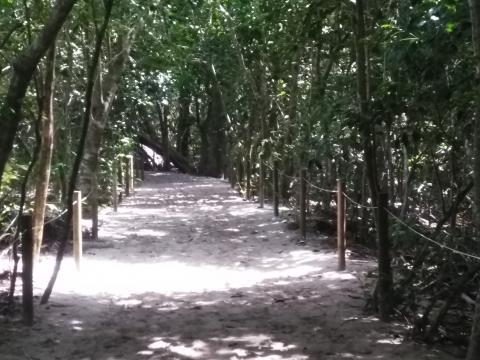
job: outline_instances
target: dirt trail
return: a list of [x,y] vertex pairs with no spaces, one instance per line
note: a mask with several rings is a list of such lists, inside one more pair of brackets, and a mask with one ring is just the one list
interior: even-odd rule
[[[271,209],[258,209],[256,204],[243,201],[222,180],[161,173],[148,175],[146,181],[133,197],[126,200],[115,215],[109,209],[102,212],[99,242],[85,244],[85,258],[80,275],[75,272],[71,258],[66,259],[50,305],[37,309],[36,323],[32,329],[25,330],[15,321],[2,325],[0,336],[0,359],[74,360],[185,359],[266,359],[270,360],[333,359],[452,359],[446,355],[420,345],[403,341],[401,324],[386,325],[362,313],[364,303],[361,279],[372,263],[349,260],[347,272],[337,272],[335,255],[315,245],[297,246],[297,233],[287,230],[280,220],[273,218]],[[52,268],[52,258],[45,258],[37,269],[36,287],[39,294]]]

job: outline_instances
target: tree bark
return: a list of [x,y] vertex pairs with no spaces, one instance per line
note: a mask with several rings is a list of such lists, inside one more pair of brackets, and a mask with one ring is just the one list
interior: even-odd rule
[[388,215],[385,208],[387,204],[383,198],[381,203],[379,200],[381,190],[379,183],[377,164],[377,153],[373,120],[369,112],[369,88],[368,65],[366,39],[364,0],[357,0],[355,5],[356,11],[354,32],[356,53],[357,73],[357,78],[360,125],[360,130],[363,138],[364,148],[364,154],[373,206],[377,207],[375,216],[377,237],[378,259],[378,264],[379,276],[376,290],[379,312],[382,320],[388,320],[393,304],[392,296],[393,280],[393,273],[391,268],[389,235],[388,228]]
[[171,162],[170,157],[169,129],[168,128],[168,109],[166,105],[162,107],[161,103],[157,101],[156,104],[160,125],[161,138],[163,151],[163,171],[170,171],[171,168],[170,163]]
[[14,139],[20,122],[22,118],[22,107],[24,98],[28,87],[34,72],[39,62],[46,52],[51,46],[77,0],[57,0],[54,6],[51,14],[45,25],[31,45],[15,58],[12,65],[14,69],[7,94],[0,110],[0,183],[1,185],[4,170],[10,153],[13,147]]
[[88,129],[91,117],[92,107],[92,98],[94,85],[96,77],[96,70],[97,70],[101,52],[101,48],[110,19],[114,0],[104,0],[105,10],[103,23],[96,35],[95,48],[88,70],[86,91],[85,96],[85,108],[82,131],[69,183],[67,202],[67,214],[66,229],[58,249],[54,269],[48,284],[41,298],[41,304],[47,304],[59,273],[66,248],[69,230],[72,222],[73,210],[73,200],[75,188],[84,152]]
[[[138,139],[139,143],[148,147],[155,151],[158,154],[163,155],[164,150],[161,141],[154,132],[148,131],[149,135],[146,133],[139,135]],[[185,173],[194,174],[196,173],[195,168],[192,164],[190,164],[186,158],[173,149],[170,149],[170,158],[173,164],[181,171]]]
[[209,100],[207,115],[206,119],[202,121],[198,124],[201,137],[201,149],[199,169],[199,174],[214,177],[220,177],[223,172],[226,159],[226,116],[223,103],[222,94],[213,72],[211,72],[212,80],[211,78],[208,92]]
[[177,127],[177,137],[176,148],[179,153],[188,160],[189,154],[189,148],[191,128],[191,121],[190,108],[191,98],[188,87],[189,86],[183,85],[180,90],[179,99],[179,111]]
[[41,131],[41,138],[42,140],[39,154],[37,175],[32,224],[33,252],[34,261],[39,259],[42,244],[45,210],[47,198],[50,176],[54,139],[54,127],[53,102],[55,83],[55,66],[56,48],[54,42],[48,52],[47,58],[45,66],[46,72],[42,102]]
[[[476,102],[476,112],[474,116],[474,122],[473,126],[474,130],[474,148],[473,152],[474,156],[473,162],[474,182],[474,222],[476,231],[475,234],[478,239],[480,239],[480,101],[477,95]],[[476,75],[477,93],[478,95],[478,86],[480,83],[480,1],[476,0],[469,0],[469,4],[472,24],[472,42],[476,64]],[[480,358],[480,289],[477,294],[475,313],[473,320],[471,336],[466,360],[475,360]]]
[[94,240],[98,231],[96,227],[97,222],[98,198],[98,192],[93,190],[96,185],[96,174],[98,163],[99,153],[103,137],[103,133],[106,126],[109,111],[116,94],[119,82],[129,57],[131,40],[130,33],[119,40],[119,52],[110,63],[105,77],[103,77],[99,68],[93,90],[92,103],[92,114],[90,124],[88,129],[83,160],[81,164],[79,178],[79,186],[82,192],[83,196],[87,196],[88,207],[90,209],[92,221],[92,236]]

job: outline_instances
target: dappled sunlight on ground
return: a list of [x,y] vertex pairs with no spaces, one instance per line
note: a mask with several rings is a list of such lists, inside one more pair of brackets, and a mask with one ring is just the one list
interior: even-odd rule
[[300,360],[309,358],[308,356],[295,352],[299,348],[295,345],[288,345],[280,341],[273,340],[271,336],[264,334],[248,334],[242,336],[214,337],[210,338],[207,342],[200,340],[195,340],[188,344],[182,343],[177,337],[169,338],[158,337],[152,338],[152,343],[148,345],[148,350],[139,351],[137,354],[148,356],[153,355],[155,350],[162,349],[174,354],[181,355],[194,359],[209,359],[218,357],[232,359],[269,359],[273,360],[294,359]]
[[[373,265],[367,260],[348,260],[348,271],[338,273],[335,254],[325,248],[320,237],[306,243],[300,241],[297,232],[288,231],[280,218],[273,218],[271,208],[259,209],[256,203],[242,201],[224,181],[178,174],[155,173],[148,175],[143,187],[121,205],[117,214],[106,208],[100,214],[99,241],[85,241],[81,273],[77,272],[71,257],[66,257],[49,305],[36,308],[36,325],[17,336],[18,330],[13,324],[0,340],[0,359],[5,360],[38,359],[98,360],[165,359],[237,360],[242,359],[285,360],[381,359],[401,360],[451,359],[443,354],[404,341],[402,324],[383,324],[376,318],[364,313],[364,274]],[[36,269],[35,288],[38,295],[43,290],[53,267],[53,257],[44,256]]]
[[[258,285],[267,282],[284,278],[292,281],[297,277],[315,274],[319,275],[323,270],[322,263],[331,262],[332,255],[324,254],[312,254],[304,259],[297,259],[297,254],[291,253],[279,258],[273,258],[261,259],[258,267],[246,267],[241,261],[232,263],[230,267],[211,264],[194,265],[179,261],[155,259],[157,261],[144,263],[138,262],[131,263],[109,259],[99,259],[86,257],[83,261],[81,273],[77,271],[72,259],[66,259],[56,287],[56,293],[77,293],[83,295],[107,294],[120,296],[143,293],[150,291],[161,294],[165,294],[212,291],[223,291]],[[43,288],[47,282],[50,275],[51,266],[43,266],[37,270],[36,284],[39,288]],[[329,280],[353,278],[348,274],[336,274],[328,272],[323,275]]]

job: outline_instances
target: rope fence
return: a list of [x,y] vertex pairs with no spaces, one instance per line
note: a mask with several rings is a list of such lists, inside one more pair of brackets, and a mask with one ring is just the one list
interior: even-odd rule
[[[353,205],[358,208],[362,208],[372,210],[379,209],[375,206],[362,204],[356,201],[343,190],[343,186],[340,181],[336,190],[325,189],[314,184],[305,177],[290,176],[284,172],[277,171],[278,174],[284,177],[298,181],[303,181],[311,187],[318,190],[326,193],[335,194],[341,193],[342,197],[337,195],[337,203],[339,204],[347,200]],[[433,239],[427,236],[415,229],[393,213],[388,208],[384,208],[385,211],[393,220],[401,225],[411,232],[433,245],[458,255],[478,261],[480,261],[480,257],[454,248]],[[343,270],[345,268],[342,264],[342,257],[344,257],[345,248],[346,208],[343,203],[342,206],[337,206],[337,246],[339,258],[339,270]],[[275,169],[265,163],[263,165],[272,171]],[[301,194],[300,199],[306,199],[305,195]],[[301,217],[305,217],[307,214],[300,214]],[[305,221],[304,219],[300,219],[300,222]]]
[[441,243],[435,240],[430,238],[413,228],[401,219],[395,215],[390,211],[387,209],[385,209],[388,214],[397,222],[412,232],[431,243],[443,249],[451,251],[451,252],[462,256],[480,261],[480,257],[475,255],[470,254],[453,248],[447,245]]

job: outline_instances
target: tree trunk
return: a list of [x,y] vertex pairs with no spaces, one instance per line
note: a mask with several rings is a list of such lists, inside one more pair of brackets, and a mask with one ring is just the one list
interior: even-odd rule
[[[161,139],[157,135],[155,129],[151,123],[146,120],[143,122],[145,132],[139,135],[138,139],[139,143],[148,147],[155,151],[158,154],[163,156],[164,152]],[[188,162],[188,160],[178,153],[175,149],[171,148],[169,154],[170,159],[175,166],[181,171],[185,173],[193,174],[196,172],[194,166]]]
[[191,123],[190,108],[191,98],[188,87],[185,85],[180,89],[179,100],[179,111],[177,129],[177,135],[176,150],[184,157],[188,160],[189,154],[190,133]]
[[[209,102],[207,116],[199,125],[199,129],[201,136],[201,154],[199,169],[199,174],[214,177],[220,177],[223,173],[226,155],[226,115],[224,109],[221,91],[215,79],[212,79],[209,88]],[[214,78],[214,73],[210,75]]]
[[14,141],[18,126],[22,118],[22,108],[23,102],[28,86],[40,60],[51,46],[70,12],[77,0],[57,0],[54,6],[50,17],[45,25],[31,45],[13,60],[13,68],[14,70],[6,96],[0,109],[0,186],[2,180],[4,169],[13,146]]
[[42,101],[41,132],[42,139],[39,156],[38,170],[36,180],[36,187],[32,222],[33,252],[34,260],[39,259],[43,237],[44,218],[49,184],[54,137],[53,99],[55,83],[55,56],[56,50],[55,43],[53,43],[48,53],[46,63],[46,72],[43,96]]
[[162,158],[163,156],[163,171],[170,171],[171,168],[170,163],[171,162],[170,157],[169,129],[168,128],[168,109],[166,105],[162,107],[161,103],[157,101],[156,105],[159,118],[160,124],[161,139],[163,151]]
[[[480,102],[477,94],[476,104],[476,112],[474,116],[474,122],[473,126],[474,130],[474,152],[474,162],[473,166],[474,172],[474,212],[475,236],[480,240]],[[480,81],[480,1],[476,0],[469,0],[470,9],[472,24],[472,42],[476,64],[476,80],[477,88]],[[480,289],[477,294],[476,304],[469,347],[466,360],[475,360],[480,358]],[[476,93],[478,94],[478,88]]]
[[373,122],[369,112],[369,80],[367,72],[368,68],[365,24],[365,12],[363,0],[357,0],[355,5],[356,9],[356,15],[355,20],[356,24],[354,33],[356,54],[358,95],[362,135],[364,144],[364,154],[367,171],[367,176],[369,183],[373,205],[377,207],[375,219],[376,224],[378,255],[378,264],[379,276],[376,291],[380,316],[382,320],[388,320],[393,304],[392,294],[393,280],[393,275],[390,262],[390,251],[388,225],[388,215],[386,212],[386,205],[385,200],[382,196],[382,202],[379,201],[380,191],[377,164],[377,153]]
[[98,197],[95,192],[96,180],[95,176],[97,170],[99,153],[103,137],[103,133],[106,126],[109,111],[117,90],[120,79],[129,57],[131,40],[131,34],[128,34],[119,40],[118,46],[120,50],[111,62],[104,79],[99,68],[98,71],[93,91],[92,102],[92,115],[86,138],[85,149],[80,169],[79,180],[79,186],[84,197],[87,197],[88,206],[91,212],[92,224],[92,234],[94,239],[97,232],[95,227],[98,207]]
[[403,177],[402,188],[403,192],[402,194],[401,219],[405,219],[408,209],[409,193],[410,187],[409,185],[410,173],[408,161],[409,161],[408,152],[406,145],[402,143],[403,159]]
[[61,266],[66,248],[69,230],[72,222],[73,212],[73,203],[74,193],[78,175],[84,152],[87,135],[91,117],[93,91],[95,79],[101,52],[101,48],[103,41],[110,19],[114,0],[104,0],[105,11],[104,18],[102,25],[96,35],[95,48],[88,69],[86,90],[85,97],[85,108],[82,131],[78,146],[75,160],[71,174],[69,185],[67,203],[67,218],[65,230],[58,249],[53,272],[41,299],[41,304],[46,304],[50,297],[57,279]]

